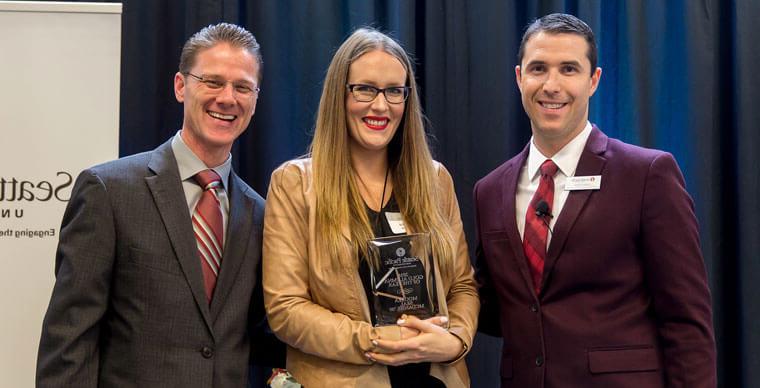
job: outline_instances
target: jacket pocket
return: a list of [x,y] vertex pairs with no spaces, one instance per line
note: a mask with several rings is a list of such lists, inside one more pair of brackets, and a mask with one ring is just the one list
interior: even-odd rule
[[140,267],[159,271],[177,276],[181,276],[182,274],[177,259],[171,256],[163,255],[148,251],[141,248],[129,247],[129,254],[127,257],[127,261]]
[[593,374],[624,372],[635,372],[654,371],[660,369],[660,356],[658,351],[654,346],[646,345],[639,346],[611,347],[589,349],[587,353],[589,366],[589,371]]
[[508,240],[508,235],[506,231],[504,230],[497,230],[495,231],[487,231],[482,233],[482,240],[491,240],[495,241],[502,240]]

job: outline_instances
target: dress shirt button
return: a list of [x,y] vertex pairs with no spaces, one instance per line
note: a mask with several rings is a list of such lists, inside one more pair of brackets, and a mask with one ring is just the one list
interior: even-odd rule
[[538,310],[538,306],[535,304],[531,304],[530,307],[529,307],[532,312],[537,312]]
[[201,353],[204,358],[208,359],[212,357],[213,357],[213,349],[207,346],[205,346],[201,349]]
[[543,365],[544,361],[544,357],[542,355],[538,355],[535,360],[535,365],[539,367]]

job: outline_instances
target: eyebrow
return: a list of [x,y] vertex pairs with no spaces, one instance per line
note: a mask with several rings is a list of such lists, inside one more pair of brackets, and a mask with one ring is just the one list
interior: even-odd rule
[[536,60],[532,60],[527,63],[526,62],[526,66],[537,64],[545,64],[545,62],[543,61]]
[[[569,60],[571,61],[564,61],[560,62],[560,66],[569,65],[577,66],[578,67],[582,67],[581,63],[579,61],[573,60]],[[534,60],[527,63],[526,66],[527,67],[535,65],[547,65],[547,62],[539,60]]]
[[582,67],[582,64],[579,62],[575,60],[571,60],[573,61],[565,61],[561,62],[561,65],[571,65],[579,67]]
[[232,80],[228,80],[226,79],[220,75],[216,74],[207,74],[203,73],[202,72],[201,77],[205,79],[222,80],[230,81],[237,84],[249,84],[254,85],[257,83],[244,79]]
[[[365,81],[359,80],[361,81],[353,82],[347,82],[347,84],[363,85],[377,87],[379,88],[379,83],[378,83],[374,81],[364,80]],[[406,86],[405,83],[398,84],[394,83],[391,83],[385,87],[402,87]]]

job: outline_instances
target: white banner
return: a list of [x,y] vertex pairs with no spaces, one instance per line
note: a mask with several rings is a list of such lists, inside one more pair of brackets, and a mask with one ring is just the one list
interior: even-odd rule
[[83,168],[118,157],[119,89],[120,83],[121,3],[0,2],[0,265],[0,304],[4,313],[0,323],[0,387],[33,387],[37,352],[43,317],[48,304],[54,280],[54,259],[62,215],[77,175]]

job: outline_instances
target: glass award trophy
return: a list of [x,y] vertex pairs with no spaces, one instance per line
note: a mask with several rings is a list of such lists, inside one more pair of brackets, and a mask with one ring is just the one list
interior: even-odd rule
[[432,255],[430,237],[427,233],[414,234],[377,238],[369,241],[370,267],[370,277],[372,284],[372,301],[374,308],[376,326],[393,325],[402,314],[413,315],[421,319],[425,319],[438,315],[439,309],[436,288],[436,274],[434,261]]

